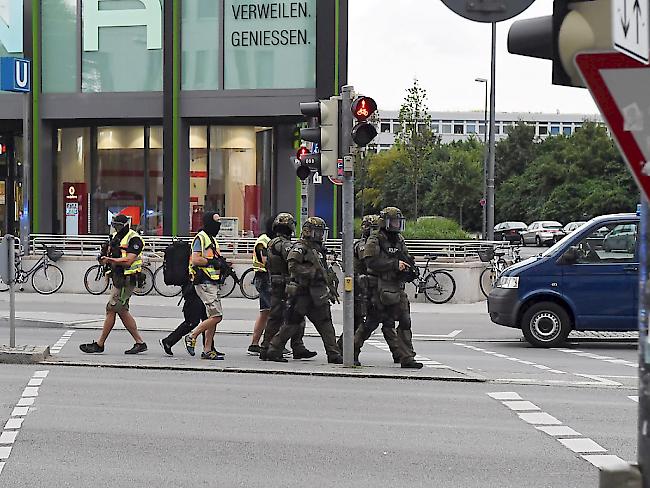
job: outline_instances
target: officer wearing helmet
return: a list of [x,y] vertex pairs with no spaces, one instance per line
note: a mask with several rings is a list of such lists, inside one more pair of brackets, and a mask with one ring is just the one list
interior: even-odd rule
[[[267,352],[271,341],[280,329],[284,321],[284,309],[287,298],[285,288],[289,282],[288,255],[293,245],[291,238],[295,231],[296,222],[292,214],[284,212],[278,214],[272,223],[272,231],[275,237],[268,242],[266,267],[268,271],[271,287],[271,307],[268,319],[265,327],[263,340],[261,345],[260,360],[267,360]],[[294,359],[306,359],[316,356],[317,352],[306,349],[303,341],[304,329],[304,322],[291,335],[291,346]]]
[[326,251],[323,244],[326,240],[328,231],[325,221],[318,217],[309,217],[303,225],[300,240],[292,247],[287,259],[290,280],[286,287],[288,298],[285,313],[285,323],[271,341],[267,354],[268,360],[287,362],[282,356],[282,351],[289,337],[293,336],[302,326],[305,317],[309,318],[321,336],[329,363],[343,364],[341,353],[336,343],[336,337],[331,315],[330,303],[333,299],[333,293],[330,289],[332,272],[325,257]]
[[409,271],[411,258],[401,233],[404,229],[405,221],[401,211],[395,207],[386,207],[380,213],[377,231],[373,232],[366,241],[363,254],[363,260],[369,275],[377,280],[377,286],[372,294],[371,303],[372,312],[364,324],[360,326],[355,335],[355,360],[358,364],[358,357],[364,342],[378,326],[380,318],[398,321],[396,344],[402,368],[420,369],[424,366],[415,360],[415,351],[413,350],[409,301],[405,291],[404,272]]
[[[361,238],[354,243],[353,254],[353,263],[355,284],[354,291],[354,331],[356,332],[361,324],[363,324],[367,316],[377,320],[379,323],[379,318],[376,313],[373,314],[370,300],[377,286],[377,279],[369,275],[363,258],[366,242],[372,233],[378,229],[379,219],[379,215],[367,215],[363,217],[361,224]],[[394,326],[394,322],[392,319],[383,324],[382,332],[393,356],[395,362],[400,362],[400,355],[397,343],[397,335]],[[338,340],[338,346],[342,351],[343,345],[343,333]],[[364,337],[364,341],[370,337]]]

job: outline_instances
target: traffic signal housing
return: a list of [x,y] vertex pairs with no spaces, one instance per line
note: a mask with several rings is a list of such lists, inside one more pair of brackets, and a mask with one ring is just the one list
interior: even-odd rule
[[305,164],[304,160],[304,156],[310,153],[309,149],[305,146],[301,146],[298,150],[296,154],[295,164],[296,168],[296,174],[298,178],[304,181],[310,176],[311,172],[310,168]]
[[373,98],[363,96],[359,96],[352,101],[351,108],[352,114],[356,121],[351,133],[352,140],[358,147],[366,147],[377,135],[377,129],[367,121],[377,110],[377,105]]
[[300,111],[307,118],[318,119],[318,125],[301,129],[300,134],[301,139],[318,145],[320,156],[321,171],[323,176],[337,176],[337,164],[339,157],[339,123],[340,101],[339,97],[332,97],[328,100],[321,100],[317,102],[308,102],[300,104]]
[[611,28],[611,0],[554,0],[553,15],[517,21],[512,24],[508,36],[508,52],[530,57],[552,60],[552,84],[559,85],[585,87],[580,75],[574,64],[575,55],[580,52],[597,49],[610,50],[612,45]]

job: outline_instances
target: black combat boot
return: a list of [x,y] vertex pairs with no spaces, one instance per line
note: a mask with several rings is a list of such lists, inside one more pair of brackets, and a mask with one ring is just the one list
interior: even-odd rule
[[342,356],[338,355],[334,356],[329,356],[328,359],[328,363],[331,364],[343,364],[343,360]]
[[401,368],[415,369],[419,369],[423,368],[423,364],[414,360],[413,358],[408,358],[401,362]]
[[267,353],[268,349],[263,347],[260,349],[259,358],[260,360],[265,361],[267,360]]
[[266,353],[266,361],[271,361],[276,362],[287,363],[288,361],[285,357],[284,359],[282,352],[278,352],[271,349],[269,349]]
[[317,352],[315,351],[311,351],[305,348],[306,349],[296,351],[295,349],[293,352],[293,359],[295,360],[306,359],[310,359],[316,356]]

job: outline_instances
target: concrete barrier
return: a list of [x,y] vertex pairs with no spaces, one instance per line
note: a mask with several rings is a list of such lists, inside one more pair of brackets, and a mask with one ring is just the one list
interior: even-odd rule
[[[456,292],[450,303],[474,303],[485,299],[481,292],[479,282],[480,274],[485,267],[485,263],[477,262],[449,263],[437,263],[429,269],[448,269],[456,282]],[[55,263],[62,269],[64,276],[64,282],[60,292],[67,293],[87,293],[83,281],[86,270],[98,262],[93,258],[82,256],[65,256]],[[245,270],[252,266],[252,262],[248,259],[233,259],[232,262],[237,273],[240,277]],[[407,292],[412,300],[418,302],[427,302],[426,297],[422,293],[415,300],[415,287],[411,284],[407,284]],[[30,256],[23,259],[23,269],[30,269],[39,258]],[[150,260],[150,269],[153,273],[162,265],[162,261]],[[235,287],[232,297],[242,297],[239,287]],[[34,292],[29,281],[25,286],[25,291]],[[341,284],[340,291],[342,293],[343,276],[339,276]],[[156,293],[154,288],[152,294]]]

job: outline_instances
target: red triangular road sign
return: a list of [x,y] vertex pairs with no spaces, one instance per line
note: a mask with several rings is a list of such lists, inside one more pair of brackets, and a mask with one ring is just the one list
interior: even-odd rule
[[650,196],[650,67],[622,54],[609,52],[607,53],[584,53],[576,56],[576,64],[602,115],[605,120],[639,187],[648,199]]

